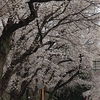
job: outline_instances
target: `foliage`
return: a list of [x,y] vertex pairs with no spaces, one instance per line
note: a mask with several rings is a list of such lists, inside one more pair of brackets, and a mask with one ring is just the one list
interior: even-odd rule
[[[38,90],[36,86],[37,82],[36,79],[43,80],[47,91],[50,91],[49,95],[48,100],[52,100],[56,92],[63,87],[66,87],[67,85],[72,86],[73,83],[73,87],[78,83],[83,83],[84,85],[88,84],[92,84],[91,77],[92,79],[92,74],[91,70],[93,58],[99,51],[97,44],[99,43],[99,22],[98,24],[99,18],[99,1],[76,0],[66,1],[68,0],[62,1],[58,0],[50,1],[52,0],[45,1],[47,0],[36,0],[36,2],[33,0],[26,1],[24,0],[20,1],[14,0],[7,0],[9,1],[4,0],[2,3],[2,6],[0,10],[1,20],[0,18],[1,23],[1,27],[2,33],[0,39],[0,62],[2,62],[0,65],[0,83],[3,82],[0,86],[0,96],[2,97],[5,91],[9,94],[9,99],[20,100],[24,98],[29,99],[27,95],[26,95],[29,87],[29,96],[31,92],[33,94],[30,98],[35,98],[38,93]],[[86,80],[87,76],[89,76],[89,80]]]

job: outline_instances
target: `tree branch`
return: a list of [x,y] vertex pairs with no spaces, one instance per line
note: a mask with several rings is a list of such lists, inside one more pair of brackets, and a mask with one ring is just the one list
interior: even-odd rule
[[33,3],[34,2],[44,2],[55,1],[65,1],[63,0],[31,0],[29,1]]
[[70,62],[74,61],[70,58],[67,58],[67,60],[63,60],[58,62],[58,65],[62,63],[72,61]]
[[36,76],[38,71],[43,69],[41,68],[37,68],[35,72],[32,76],[30,80],[29,81],[25,80],[22,82],[21,86],[21,90],[20,90],[18,98],[22,97],[27,87],[31,82],[34,77]]
[[40,28],[38,20],[37,21],[38,32],[40,39],[39,38],[41,45],[42,43],[42,35],[41,28]]
[[14,68],[18,63],[22,63],[26,57],[32,54],[37,51],[39,47],[38,43],[34,44],[33,46],[29,46],[31,47],[23,54],[18,58],[17,59],[12,61],[11,64],[11,65],[7,70],[2,79],[3,88],[6,89],[10,78],[12,76]]
[[[62,81],[59,81],[52,92],[49,97],[48,100],[51,100],[55,94],[57,90],[64,86],[70,82],[79,74],[79,70],[70,78],[67,81],[61,84]],[[59,84],[58,84],[59,83]],[[58,85],[58,86],[57,86]]]

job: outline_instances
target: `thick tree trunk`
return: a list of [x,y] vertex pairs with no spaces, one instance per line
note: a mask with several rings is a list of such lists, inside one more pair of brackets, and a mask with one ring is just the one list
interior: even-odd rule
[[[7,38],[5,35],[5,37],[2,35],[1,34],[0,41],[0,98],[2,96],[4,89],[3,91],[3,86],[4,84],[2,82],[3,72],[3,68],[6,61],[6,58],[8,54],[10,49],[8,48],[10,48],[9,45],[10,41],[9,43],[10,37]],[[5,82],[5,84],[6,84],[6,83]]]
[[5,65],[6,58],[5,54],[0,53],[0,98],[3,92],[2,87],[3,83],[2,85],[2,79],[3,69],[4,63]]

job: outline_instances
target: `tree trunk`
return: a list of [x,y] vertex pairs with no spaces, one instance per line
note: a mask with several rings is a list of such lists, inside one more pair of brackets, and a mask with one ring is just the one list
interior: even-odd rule
[[3,69],[4,63],[5,65],[6,58],[5,54],[0,53],[0,98],[3,92],[2,86],[3,84],[2,83],[2,79]]
[[[2,77],[3,73],[3,68],[6,61],[7,54],[9,53],[9,41],[6,41],[6,39],[0,37],[0,98],[2,96],[3,92],[4,91],[2,87],[3,87],[4,84],[2,83],[2,79],[3,75]],[[5,82],[5,84],[6,84],[6,83]]]

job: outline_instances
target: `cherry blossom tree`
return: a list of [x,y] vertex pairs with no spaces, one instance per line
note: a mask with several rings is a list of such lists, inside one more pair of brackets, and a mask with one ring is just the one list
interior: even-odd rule
[[[28,100],[33,98],[38,100],[38,96],[37,81],[35,80],[43,80],[46,88],[46,92],[48,93],[47,100],[51,100],[54,96],[61,88],[69,86],[73,86],[76,84],[82,84],[93,85],[90,81],[92,76],[91,70],[92,64],[92,59],[93,55],[98,53],[99,51],[97,47],[98,40],[99,36],[99,31],[98,29],[99,25],[98,20],[99,22],[99,1],[77,0],[64,0],[66,1],[58,0],[31,0],[27,1],[23,0],[22,1],[12,0],[5,0],[0,3],[2,5],[0,11],[0,23],[1,27],[0,46],[0,95],[1,99],[8,98],[12,100],[20,100],[24,98]],[[85,81],[84,79],[85,76]]]

